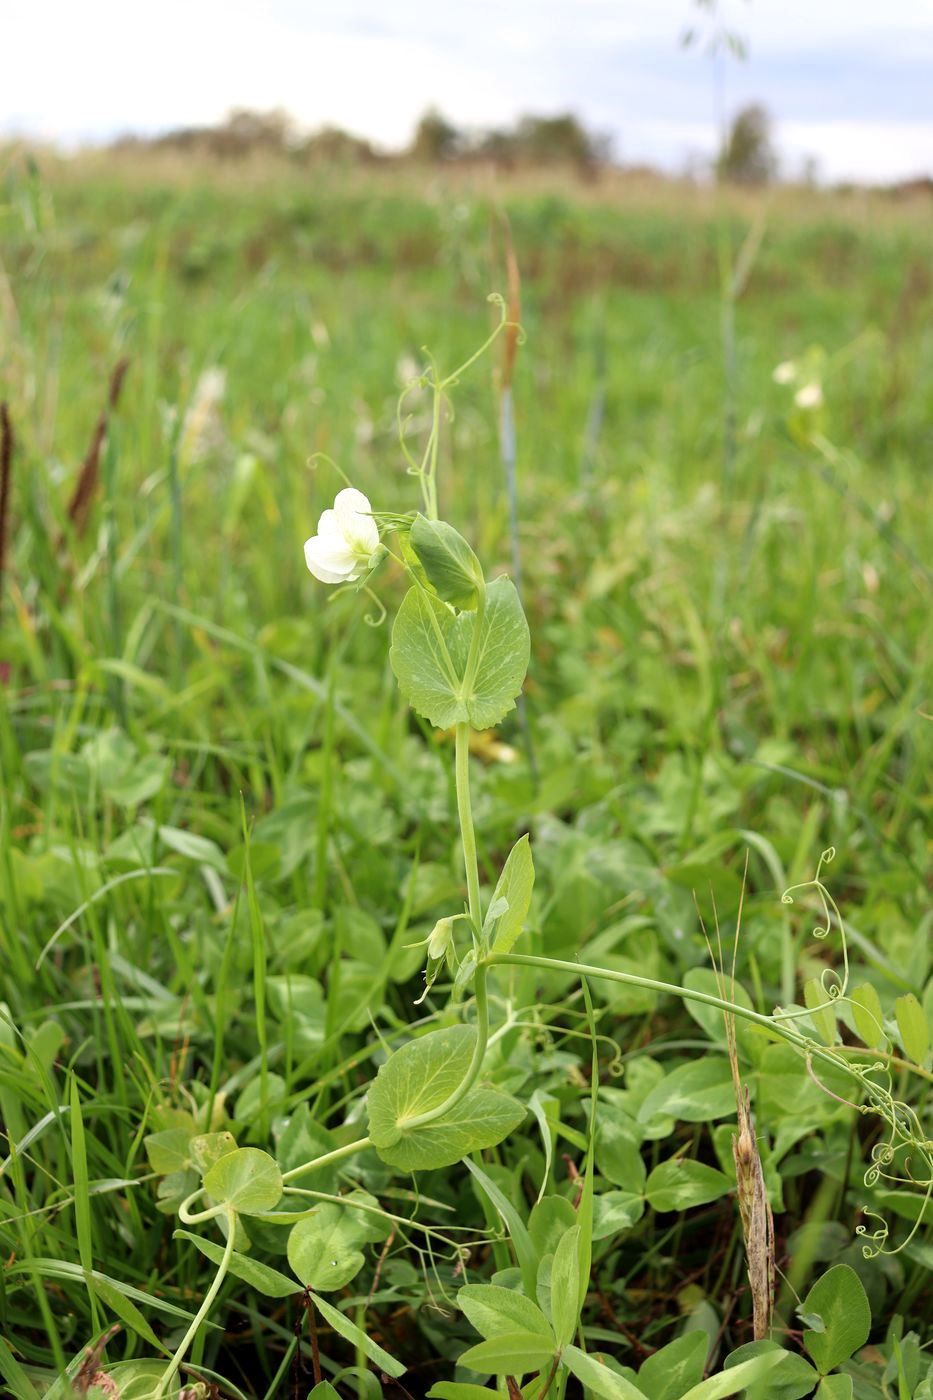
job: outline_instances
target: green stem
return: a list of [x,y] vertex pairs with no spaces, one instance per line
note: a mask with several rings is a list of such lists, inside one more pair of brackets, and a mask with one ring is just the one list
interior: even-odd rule
[[153,1400],[161,1400],[168,1392],[178,1373],[182,1361],[200,1327],[207,1317],[221,1287],[229,1267],[234,1245],[236,1220],[235,1212],[228,1205],[227,1210],[227,1238],[223,1256],[213,1281],[199,1309],[161,1379]]
[[594,978],[617,982],[675,996],[712,1006],[728,1014],[739,1016],[758,1025],[772,1034],[786,1040],[809,1057],[820,1060],[847,1072],[860,1083],[865,1084],[862,1076],[842,1059],[773,1018],[719,997],[675,984],[591,965],[539,956],[508,953],[494,953],[488,959],[488,963],[534,967],[569,973],[582,978]]
[[351,1143],[311,1160],[292,1169],[282,1175],[283,1183],[292,1180],[309,1172],[342,1160],[370,1146],[372,1140],[367,1136]]
[[457,723],[455,740],[456,758],[455,767],[457,802],[468,894],[469,911],[476,936],[480,935],[482,928],[482,915],[476,842],[472,816],[469,773],[469,745],[470,727],[468,722]]

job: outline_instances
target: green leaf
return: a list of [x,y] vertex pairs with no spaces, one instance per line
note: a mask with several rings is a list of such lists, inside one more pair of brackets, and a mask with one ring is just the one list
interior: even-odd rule
[[39,1400],[39,1393],[33,1386],[27,1374],[20,1364],[2,1336],[0,1336],[0,1374],[7,1383],[10,1389],[10,1393],[20,1400]]
[[340,1400],[339,1394],[329,1382],[322,1380],[309,1391],[308,1400]]
[[355,1277],[365,1262],[363,1254],[355,1247],[358,1237],[346,1219],[347,1212],[341,1207],[331,1204],[323,1204],[314,1213],[297,1222],[290,1231],[287,1244],[287,1255],[290,1266],[302,1284],[317,1291],[339,1291]]
[[580,1382],[602,1400],[647,1400],[644,1392],[627,1379],[600,1363],[592,1353],[585,1353],[573,1344],[565,1348],[562,1354],[562,1362]]
[[214,1201],[227,1203],[239,1214],[248,1215],[259,1214],[274,1209],[281,1198],[283,1188],[281,1173],[274,1159],[268,1154],[256,1148],[239,1148],[219,1158],[204,1176],[203,1184],[206,1191]]
[[484,933],[489,933],[494,925],[496,930],[491,946],[492,951],[504,953],[510,951],[521,932],[530,906],[535,875],[529,837],[526,833],[512,848],[497,882],[490,906],[490,912],[505,903],[505,909],[494,919],[487,913]]
[[710,1121],[735,1112],[735,1092],[728,1058],[718,1055],[706,1055],[677,1067],[649,1091],[638,1112],[638,1122],[645,1124],[660,1115],[688,1122]]
[[411,524],[410,543],[424,571],[426,577],[441,599],[461,609],[475,609],[478,599],[478,587],[483,583],[483,573],[477,557],[464,538],[446,522],[429,520],[419,513]]
[[853,1400],[854,1391],[852,1378],[847,1375],[836,1374],[822,1378],[813,1400]]
[[196,1169],[203,1175],[222,1157],[236,1150],[237,1145],[234,1137],[228,1130],[213,1133],[201,1134],[191,1137],[189,1145],[190,1160]]
[[769,1339],[746,1344],[738,1348],[725,1359],[724,1367],[727,1371],[756,1356],[774,1352],[782,1352],[783,1359],[766,1379],[747,1387],[745,1400],[800,1400],[811,1395],[819,1379],[818,1373],[804,1358],[795,1353],[783,1352],[778,1343]]
[[557,1195],[546,1195],[533,1207],[528,1220],[528,1232],[539,1259],[548,1253],[553,1253],[563,1234],[577,1223],[577,1216],[572,1204],[564,1197]]
[[389,1148],[399,1142],[404,1132],[404,1121],[429,1111],[444,1101],[464,1079],[472,1059],[477,1033],[474,1026],[458,1025],[430,1033],[406,1043],[381,1066],[368,1094],[369,1135],[377,1150]]
[[608,1238],[631,1228],[640,1220],[644,1212],[645,1200],[641,1192],[631,1192],[623,1190],[609,1190],[593,1197],[593,1221],[591,1234],[594,1242]]
[[563,1235],[554,1253],[550,1279],[551,1315],[558,1346],[562,1348],[570,1343],[576,1330],[580,1309],[580,1226],[575,1225]]
[[316,1293],[312,1295],[314,1304],[320,1311],[325,1320],[347,1341],[364,1352],[371,1360],[391,1377],[398,1378],[405,1374],[406,1367],[394,1358],[336,1308]]
[[[724,1013],[717,1008],[704,1003],[685,999],[684,1005],[689,1014],[703,1029],[712,1041],[724,1046],[726,1041]],[[717,997],[722,996],[723,990],[720,978],[710,967],[699,967],[688,970],[682,979],[686,988]],[[737,1043],[740,1054],[752,1057],[761,1041],[760,1033],[743,1017],[736,1016],[735,1021]],[[728,978],[725,987],[725,997],[737,1005],[750,1010],[755,1010],[751,997],[743,985]]]
[[487,1198],[498,1212],[508,1229],[521,1272],[523,1287],[527,1297],[535,1292],[537,1275],[538,1259],[531,1237],[525,1224],[515,1207],[483,1169],[470,1159],[466,1159],[464,1164]]
[[486,1339],[518,1331],[539,1333],[553,1346],[554,1338],[550,1324],[536,1304],[515,1290],[491,1284],[464,1285],[457,1294],[457,1303],[475,1329]]
[[701,1162],[683,1158],[674,1158],[660,1164],[649,1175],[645,1188],[645,1194],[651,1207],[657,1211],[685,1210],[718,1199],[732,1189],[732,1184],[725,1174]]
[[886,1039],[883,1023],[883,1014],[879,996],[876,990],[871,984],[866,983],[854,988],[850,995],[853,1015],[857,1032],[866,1047],[874,1049],[882,1047]]
[[191,1147],[193,1132],[186,1128],[174,1128],[151,1134],[144,1139],[144,1145],[150,1166],[156,1174],[166,1176],[177,1171],[183,1171],[192,1164]]
[[211,840],[185,829],[168,826],[159,826],[159,835],[164,844],[173,851],[200,864],[209,866],[223,876],[227,873],[226,858],[218,845]]
[[828,998],[825,990],[819,978],[810,978],[804,986],[804,1003],[810,1011],[810,1021],[822,1042],[827,1045],[833,1044],[837,1038],[835,1010],[832,1005],[826,1005]]
[[[229,1272],[243,1281],[265,1296],[275,1298],[283,1298],[292,1296],[299,1292],[294,1280],[269,1266],[246,1255],[233,1250],[229,1262]],[[216,1265],[221,1265],[225,1250],[217,1243],[183,1229],[176,1229],[173,1237],[185,1239],[194,1244],[196,1248]]]
[[477,729],[493,728],[513,707],[526,673],[530,654],[530,639],[526,619],[515,586],[504,576],[493,581],[487,589],[473,683],[467,688],[465,676],[478,614],[466,611],[456,615],[447,605],[417,586],[409,590],[400,608],[393,627],[390,661],[404,696],[419,714],[438,728],[446,729],[465,721]]
[[914,993],[909,993],[896,999],[894,1006],[900,1041],[908,1057],[920,1066],[925,1062],[929,1048],[929,1032],[926,1016],[920,1003]]
[[708,1339],[704,1331],[699,1330],[686,1333],[653,1354],[643,1363],[638,1372],[638,1384],[649,1400],[676,1400],[689,1388],[702,1380],[708,1351]]
[[159,1351],[165,1351],[165,1348],[153,1331],[140,1309],[106,1278],[93,1280],[88,1278],[88,1286],[115,1315],[128,1327],[145,1340],[148,1345]]
[[552,1360],[556,1348],[539,1332],[513,1331],[482,1342],[471,1348],[459,1357],[458,1364],[481,1373],[499,1375],[518,1375],[540,1370]]
[[778,1350],[758,1355],[699,1383],[683,1394],[680,1400],[719,1400],[734,1395],[760,1380],[781,1365],[787,1353]]
[[827,1271],[811,1288],[800,1309],[802,1314],[818,1316],[822,1322],[823,1331],[804,1330],[803,1343],[821,1374],[825,1375],[854,1354],[868,1339],[871,1323],[870,1306],[863,1286],[857,1274],[848,1265],[840,1264]]
[[495,1089],[474,1088],[444,1116],[422,1126],[406,1127],[408,1121],[439,1106],[462,1082],[471,1061],[477,1032],[474,1026],[458,1026],[432,1032],[401,1047],[381,1066],[368,1094],[369,1136],[384,1162],[405,1171],[437,1169],[460,1160],[468,1153],[492,1146],[503,1140],[524,1117],[524,1109],[514,1098]]
[[439,1382],[434,1384],[427,1393],[428,1400],[493,1400],[497,1393],[490,1388],[472,1383],[458,1382]]

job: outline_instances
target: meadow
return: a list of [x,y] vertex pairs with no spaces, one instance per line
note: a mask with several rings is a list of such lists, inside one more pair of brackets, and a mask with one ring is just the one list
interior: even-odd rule
[[[929,1397],[931,1059],[930,844],[933,294],[929,201],[797,191],[740,195],[634,179],[592,185],[395,172],[287,173],[95,159],[72,165],[7,153],[0,166],[0,398],[7,404],[7,512],[0,550],[0,1373],[11,1396],[436,1397],[838,1397]],[[522,700],[489,723],[435,723],[390,634],[412,578],[440,619],[467,623],[517,561],[531,651]],[[368,497],[391,551],[362,591],[329,589],[309,575],[301,548],[346,480]],[[384,1121],[393,1063],[413,1066],[426,1133]],[[754,1113],[758,1224],[742,1223],[749,1188],[731,1144],[744,1119],[733,1064]],[[773,1215],[774,1311],[748,1276],[765,1193]],[[436,453],[437,513],[457,540],[402,518],[429,509],[400,441],[416,464]],[[518,514],[513,520],[499,429],[503,385],[512,377]],[[522,279],[508,324],[454,382],[445,382],[495,332],[512,246]],[[462,1076],[474,1110],[452,1127],[445,1107]]]

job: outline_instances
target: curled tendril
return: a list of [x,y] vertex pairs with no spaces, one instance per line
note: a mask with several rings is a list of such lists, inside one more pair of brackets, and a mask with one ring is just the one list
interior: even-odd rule
[[869,1219],[879,1221],[878,1228],[869,1233],[867,1226],[859,1223],[855,1231],[856,1235],[866,1241],[862,1246],[862,1255],[867,1260],[871,1260],[888,1251],[884,1247],[889,1235],[889,1228],[885,1220],[880,1215],[864,1206],[861,1213]]
[[334,459],[321,450],[312,454],[307,460],[307,465],[310,470],[316,471],[321,464],[328,466],[338,475],[347,487],[352,487],[353,484],[345,472]]
[[364,585],[363,591],[369,596],[376,605],[378,612],[374,614],[369,612],[364,615],[364,622],[371,627],[376,628],[380,627],[385,621],[387,617],[387,610],[381,599],[378,596],[368,585]]
[[[873,1230],[860,1223],[855,1233],[863,1239],[862,1254],[867,1259],[902,1251],[920,1230],[933,1193],[933,1141],[927,1138],[914,1108],[895,1097],[891,1059],[877,1059],[858,1066],[847,1059],[844,1048],[818,1047],[813,1040],[802,1035],[798,1044],[805,1057],[808,1076],[831,1098],[863,1114],[878,1117],[886,1130],[883,1139],[873,1144],[862,1181],[869,1191],[882,1186],[908,1186],[924,1192],[917,1209],[917,1217],[908,1235],[894,1248],[888,1248],[889,1225],[878,1213],[863,1207],[863,1215],[878,1224]],[[797,895],[804,891],[815,891],[823,917],[812,930],[814,938],[825,939],[836,924],[840,933],[843,971],[827,966],[818,982],[826,999],[823,1005],[794,1011],[774,1010],[774,1021],[800,1020],[826,1007],[838,1008],[843,1004],[856,1005],[848,995],[849,967],[845,926],[837,904],[821,879],[824,867],[836,857],[833,846],[822,851],[814,879],[788,888],[781,897],[784,904],[793,904]],[[839,1096],[816,1075],[812,1061],[818,1053],[820,1060],[835,1062],[857,1081],[865,1099],[855,1103]],[[857,1008],[871,1015],[887,1047],[891,1043],[884,1028],[866,1006]]]
[[[824,866],[830,864],[837,854],[833,846],[822,851],[814,878],[789,887],[782,893],[782,904],[791,905],[795,902],[795,894],[807,890],[815,890],[822,909],[822,921],[812,927],[812,936],[820,941],[827,938],[832,929],[834,920],[839,929],[843,968],[841,976],[834,968],[826,968],[819,978],[829,1006],[846,998],[849,978],[848,947],[844,922],[835,900],[821,879]],[[785,1019],[795,1019],[795,1013],[782,1013]],[[808,1008],[807,1015],[812,1010],[819,1010],[823,1007]]]

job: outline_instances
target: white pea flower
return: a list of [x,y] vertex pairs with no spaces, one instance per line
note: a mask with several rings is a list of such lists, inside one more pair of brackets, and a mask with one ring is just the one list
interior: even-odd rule
[[797,406],[802,409],[814,409],[820,407],[823,402],[823,394],[821,386],[817,381],[811,381],[802,386],[795,394],[794,401]]
[[777,365],[774,370],[772,376],[774,382],[785,385],[794,382],[797,376],[798,370],[797,365],[792,361],[785,361]]
[[331,584],[354,581],[361,576],[379,543],[378,526],[372,517],[370,502],[364,494],[353,488],[345,488],[336,495],[333,509],[325,510],[320,517],[316,534],[306,541],[304,550],[307,567],[318,580]]

